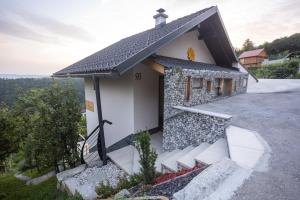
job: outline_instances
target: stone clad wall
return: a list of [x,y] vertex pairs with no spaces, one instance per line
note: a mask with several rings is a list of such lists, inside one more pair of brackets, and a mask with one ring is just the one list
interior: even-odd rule
[[179,111],[181,112],[170,118],[165,120],[164,124],[163,143],[163,149],[166,151],[171,151],[175,149],[182,149],[190,145],[197,146],[204,142],[213,143],[220,138],[223,138],[225,135],[225,128],[229,125],[230,119],[227,119],[214,116],[211,116],[199,113],[195,113],[184,111]]
[[[232,96],[246,92],[247,88],[247,84],[248,74],[239,72],[228,72],[218,71],[198,70],[174,68],[165,71],[165,78],[164,121],[163,146],[164,150],[169,151],[179,148],[180,149],[184,148],[190,145],[198,145],[204,142],[214,143],[218,139],[225,136],[225,130],[230,120],[223,118],[197,113],[193,113],[173,108],[176,106],[182,106],[189,107],[210,102],[218,99],[229,98],[226,96],[217,96],[217,78],[228,79],[232,79]],[[202,88],[191,89],[190,101],[186,102],[184,98],[185,90],[185,82],[187,76],[191,76],[191,80],[194,78],[203,78],[203,82],[204,84]],[[208,93],[206,83],[208,79],[212,82],[212,88],[210,93]]]

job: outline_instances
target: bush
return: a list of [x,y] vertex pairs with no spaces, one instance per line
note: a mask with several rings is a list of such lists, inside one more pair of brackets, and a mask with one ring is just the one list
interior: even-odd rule
[[298,70],[299,66],[299,61],[295,60],[291,60],[293,61],[288,61],[280,63],[269,64],[267,65],[263,65],[260,67],[254,67],[249,69],[251,73],[252,73],[258,78],[277,79],[282,79],[293,78],[297,77]]
[[144,183],[147,184],[153,184],[155,180],[155,163],[157,156],[156,152],[150,147],[150,139],[151,141],[150,135],[148,131],[143,131],[145,132],[138,133],[136,139],[136,146],[140,156],[140,160],[139,162],[141,165],[141,172],[143,176]]
[[112,187],[108,184],[106,185],[102,183],[97,187],[96,188],[96,193],[102,197],[102,198],[106,198],[110,197],[118,192],[117,191],[117,190]]

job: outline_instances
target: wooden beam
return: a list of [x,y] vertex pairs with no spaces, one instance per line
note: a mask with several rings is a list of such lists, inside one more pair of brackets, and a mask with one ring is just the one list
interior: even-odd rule
[[156,71],[161,74],[164,74],[164,66],[160,64],[154,62],[153,60],[149,59],[145,59],[142,63],[148,66],[153,70]]

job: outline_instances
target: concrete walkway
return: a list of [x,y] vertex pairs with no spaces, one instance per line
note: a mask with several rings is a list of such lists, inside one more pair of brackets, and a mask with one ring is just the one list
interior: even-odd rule
[[265,153],[269,153],[265,148],[262,143],[257,136],[255,136],[259,134],[249,130],[234,126],[229,126],[226,130],[227,140],[229,151],[230,156],[231,160],[235,161],[237,164],[246,169],[254,169],[257,164],[259,164],[259,161]]
[[233,116],[231,124],[238,127],[242,127],[259,133],[269,145],[272,150],[272,154],[269,160],[269,165],[265,166],[266,172],[260,172],[256,171],[252,173],[251,177],[237,190],[232,198],[234,200],[251,200],[255,199],[272,200],[283,200],[281,199],[294,200],[299,199],[300,193],[300,158],[299,160],[300,151],[300,89],[293,88],[284,92],[259,94],[245,94],[204,105],[196,106],[201,109],[209,111],[225,113]]
[[300,87],[300,79],[259,79],[259,82],[254,84],[250,84],[248,87],[248,93],[267,93],[284,92],[292,90],[299,89]]

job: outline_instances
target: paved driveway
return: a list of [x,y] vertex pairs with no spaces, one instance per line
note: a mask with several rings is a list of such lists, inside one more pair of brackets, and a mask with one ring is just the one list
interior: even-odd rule
[[251,177],[244,183],[242,187],[238,189],[232,199],[237,200],[300,200],[300,89],[294,89],[296,90],[277,93],[253,94],[245,94],[226,99],[209,104],[198,106],[201,109],[229,114],[233,116],[232,124],[244,128],[257,131],[267,142],[271,148],[272,152],[267,172],[253,172]]

